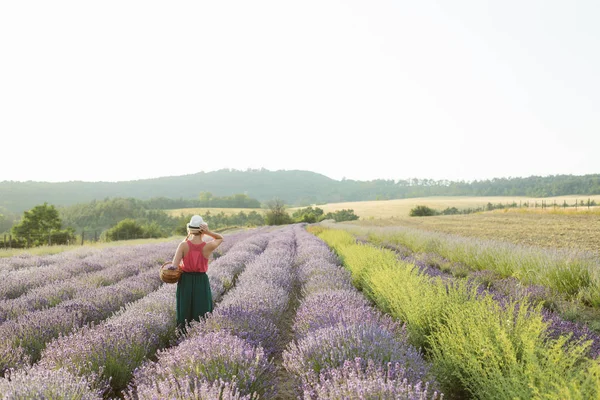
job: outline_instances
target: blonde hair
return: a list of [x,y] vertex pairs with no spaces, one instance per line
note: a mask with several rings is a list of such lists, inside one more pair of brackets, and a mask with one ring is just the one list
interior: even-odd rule
[[200,236],[204,233],[199,229],[188,228],[190,227],[187,228],[188,236],[191,235],[197,236],[200,235]]

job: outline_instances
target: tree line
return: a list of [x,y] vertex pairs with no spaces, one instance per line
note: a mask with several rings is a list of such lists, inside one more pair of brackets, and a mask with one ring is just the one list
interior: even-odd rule
[[[223,207],[256,208],[261,203],[276,198],[282,199],[286,204],[297,206],[349,201],[380,200],[434,196],[510,196],[543,197],[566,195],[587,195],[600,194],[600,173],[580,176],[568,175],[535,176],[468,181],[435,180],[413,178],[409,179],[358,181],[349,179],[333,180],[323,175],[307,171],[286,171],[250,170],[242,171],[226,169],[212,172],[126,182],[70,182],[58,183],[36,182],[0,182],[0,207],[4,206],[8,212],[20,213],[46,201],[57,206],[68,206],[108,197],[129,197],[147,201],[150,209],[164,209],[196,207]],[[200,188],[215,195],[199,196],[195,188]],[[173,192],[183,196],[179,199],[168,199]],[[0,214],[7,214],[0,209]]]
[[[150,203],[131,198],[116,198],[68,207],[56,207],[46,202],[24,212],[20,220],[5,233],[0,246],[18,248],[45,245],[71,244],[75,242],[83,243],[84,239],[110,241],[144,238],[158,238],[176,235],[186,236],[186,226],[191,217],[191,213],[172,216],[162,210],[148,209]],[[300,222],[314,223],[327,219],[342,221],[358,219],[352,210],[340,210],[333,213],[324,213],[320,207],[309,207],[295,211],[291,216],[288,212],[285,203],[278,198],[266,203],[266,212],[252,210],[226,214],[222,211],[217,213],[209,211],[203,214],[204,220],[215,230],[234,227],[253,227],[265,225],[279,225]],[[8,233],[8,245],[6,238]]]

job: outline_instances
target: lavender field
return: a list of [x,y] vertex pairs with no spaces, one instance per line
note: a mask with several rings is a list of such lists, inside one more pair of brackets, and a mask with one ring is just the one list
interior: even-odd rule
[[1,261],[6,278],[0,284],[0,361],[1,365],[0,396],[7,399],[51,398],[57,399],[382,399],[595,398],[600,392],[600,364],[596,361],[599,347],[594,335],[538,307],[529,300],[532,294],[516,299],[478,284],[474,279],[460,280],[414,255],[401,257],[398,253],[364,244],[345,232],[293,225],[280,228],[265,228],[229,235],[210,264],[208,273],[215,304],[214,311],[182,335],[176,331],[175,285],[163,284],[158,277],[158,267],[173,256],[177,242],[96,250],[85,249],[46,257],[15,257]]
[[0,363],[3,377],[0,381],[0,396],[9,399],[46,398],[90,399],[113,398],[140,399],[179,399],[388,398],[432,399],[440,397],[434,375],[418,349],[408,344],[405,327],[373,308],[365,297],[352,286],[350,276],[326,244],[298,225],[277,229],[262,229],[229,235],[210,264],[209,274],[215,309],[204,321],[192,324],[186,335],[177,335],[175,312],[175,285],[163,284],[158,277],[158,267],[173,256],[177,243],[123,247],[99,250],[83,249],[46,257],[20,256],[2,260],[0,266],[6,277],[0,284]]

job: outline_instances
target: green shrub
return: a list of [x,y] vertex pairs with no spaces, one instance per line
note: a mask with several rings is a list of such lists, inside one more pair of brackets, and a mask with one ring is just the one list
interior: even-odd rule
[[333,219],[337,222],[350,221],[359,219],[359,217],[355,214],[353,209],[341,209],[343,210],[338,210],[334,212],[330,212],[326,214],[324,219]]
[[292,219],[286,210],[284,202],[280,199],[275,199],[268,202],[267,205],[269,209],[265,214],[265,221],[267,225],[281,225],[293,223]]
[[107,239],[113,241],[124,240],[144,237],[144,231],[141,225],[139,224],[133,219],[128,218],[121,221],[116,225],[112,228],[107,231],[106,234]]
[[412,216],[433,216],[438,214],[439,213],[435,210],[427,206],[422,205],[418,205],[410,210],[409,215]]
[[299,222],[314,223],[322,221],[325,218],[323,209],[316,207],[314,208],[310,206],[308,207],[296,210],[292,215],[295,222]]

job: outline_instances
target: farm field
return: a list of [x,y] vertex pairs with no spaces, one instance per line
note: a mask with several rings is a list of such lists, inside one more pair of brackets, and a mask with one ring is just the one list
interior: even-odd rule
[[498,210],[490,212],[485,212],[474,214],[424,217],[411,217],[375,220],[364,220],[352,222],[352,224],[368,227],[386,227],[401,226],[483,239],[499,240],[522,245],[540,246],[550,248],[576,249],[600,254],[600,214],[583,212],[578,213],[572,212],[561,213],[547,212],[524,212],[517,210],[504,211]]
[[163,210],[172,217],[187,216],[196,214],[200,215],[204,215],[208,212],[214,215],[222,212],[226,215],[230,215],[237,214],[241,212],[248,213],[252,211],[255,211],[262,214],[265,210],[261,208],[184,208],[180,209]]
[[[600,335],[541,307],[549,288],[561,296],[551,299],[558,308],[561,301],[588,302],[589,311],[600,306],[600,291],[595,290],[598,278],[581,279],[589,265],[570,258],[567,267],[579,265],[578,275],[540,274],[535,263],[559,270],[563,265],[559,255],[520,253],[510,249],[488,249],[485,243],[464,242],[460,251],[432,254],[436,247],[414,236],[404,247],[398,235],[383,235],[389,228],[371,228],[345,224],[324,224],[307,227],[298,225],[266,227],[229,234],[208,269],[215,310],[204,320],[191,326],[185,336],[177,335],[175,324],[175,286],[159,282],[157,270],[161,262],[172,257],[177,241],[106,248],[85,247],[55,255],[20,255],[0,260],[5,279],[0,286],[0,371],[0,398],[10,392],[23,398],[146,399],[222,398],[227,399],[333,399],[362,397],[385,399],[445,399],[484,398],[532,398],[534,393],[546,398],[595,398],[600,392],[600,367],[594,360],[600,353]],[[360,231],[357,236],[328,226]],[[575,339],[592,339],[588,344],[568,339],[568,333]],[[528,278],[517,271],[535,269]],[[490,274],[481,274],[484,263]]]
[[[551,205],[554,201],[560,205],[566,200],[569,204],[574,204],[576,200],[593,200],[600,205],[600,195],[594,195],[592,196],[562,196],[545,198],[513,197],[504,197],[500,196],[490,197],[441,196],[388,200],[333,203],[318,205],[318,207],[323,209],[325,213],[332,212],[343,209],[353,209],[355,213],[363,220],[372,219],[383,219],[409,217],[409,210],[418,205],[424,205],[441,211],[448,207],[455,207],[459,209],[480,207],[484,206],[490,202],[494,204],[500,203],[504,204],[516,202],[529,202],[533,205],[536,201],[541,206],[542,200]],[[299,207],[294,208],[290,208],[291,213]],[[584,210],[580,206],[578,210]]]

